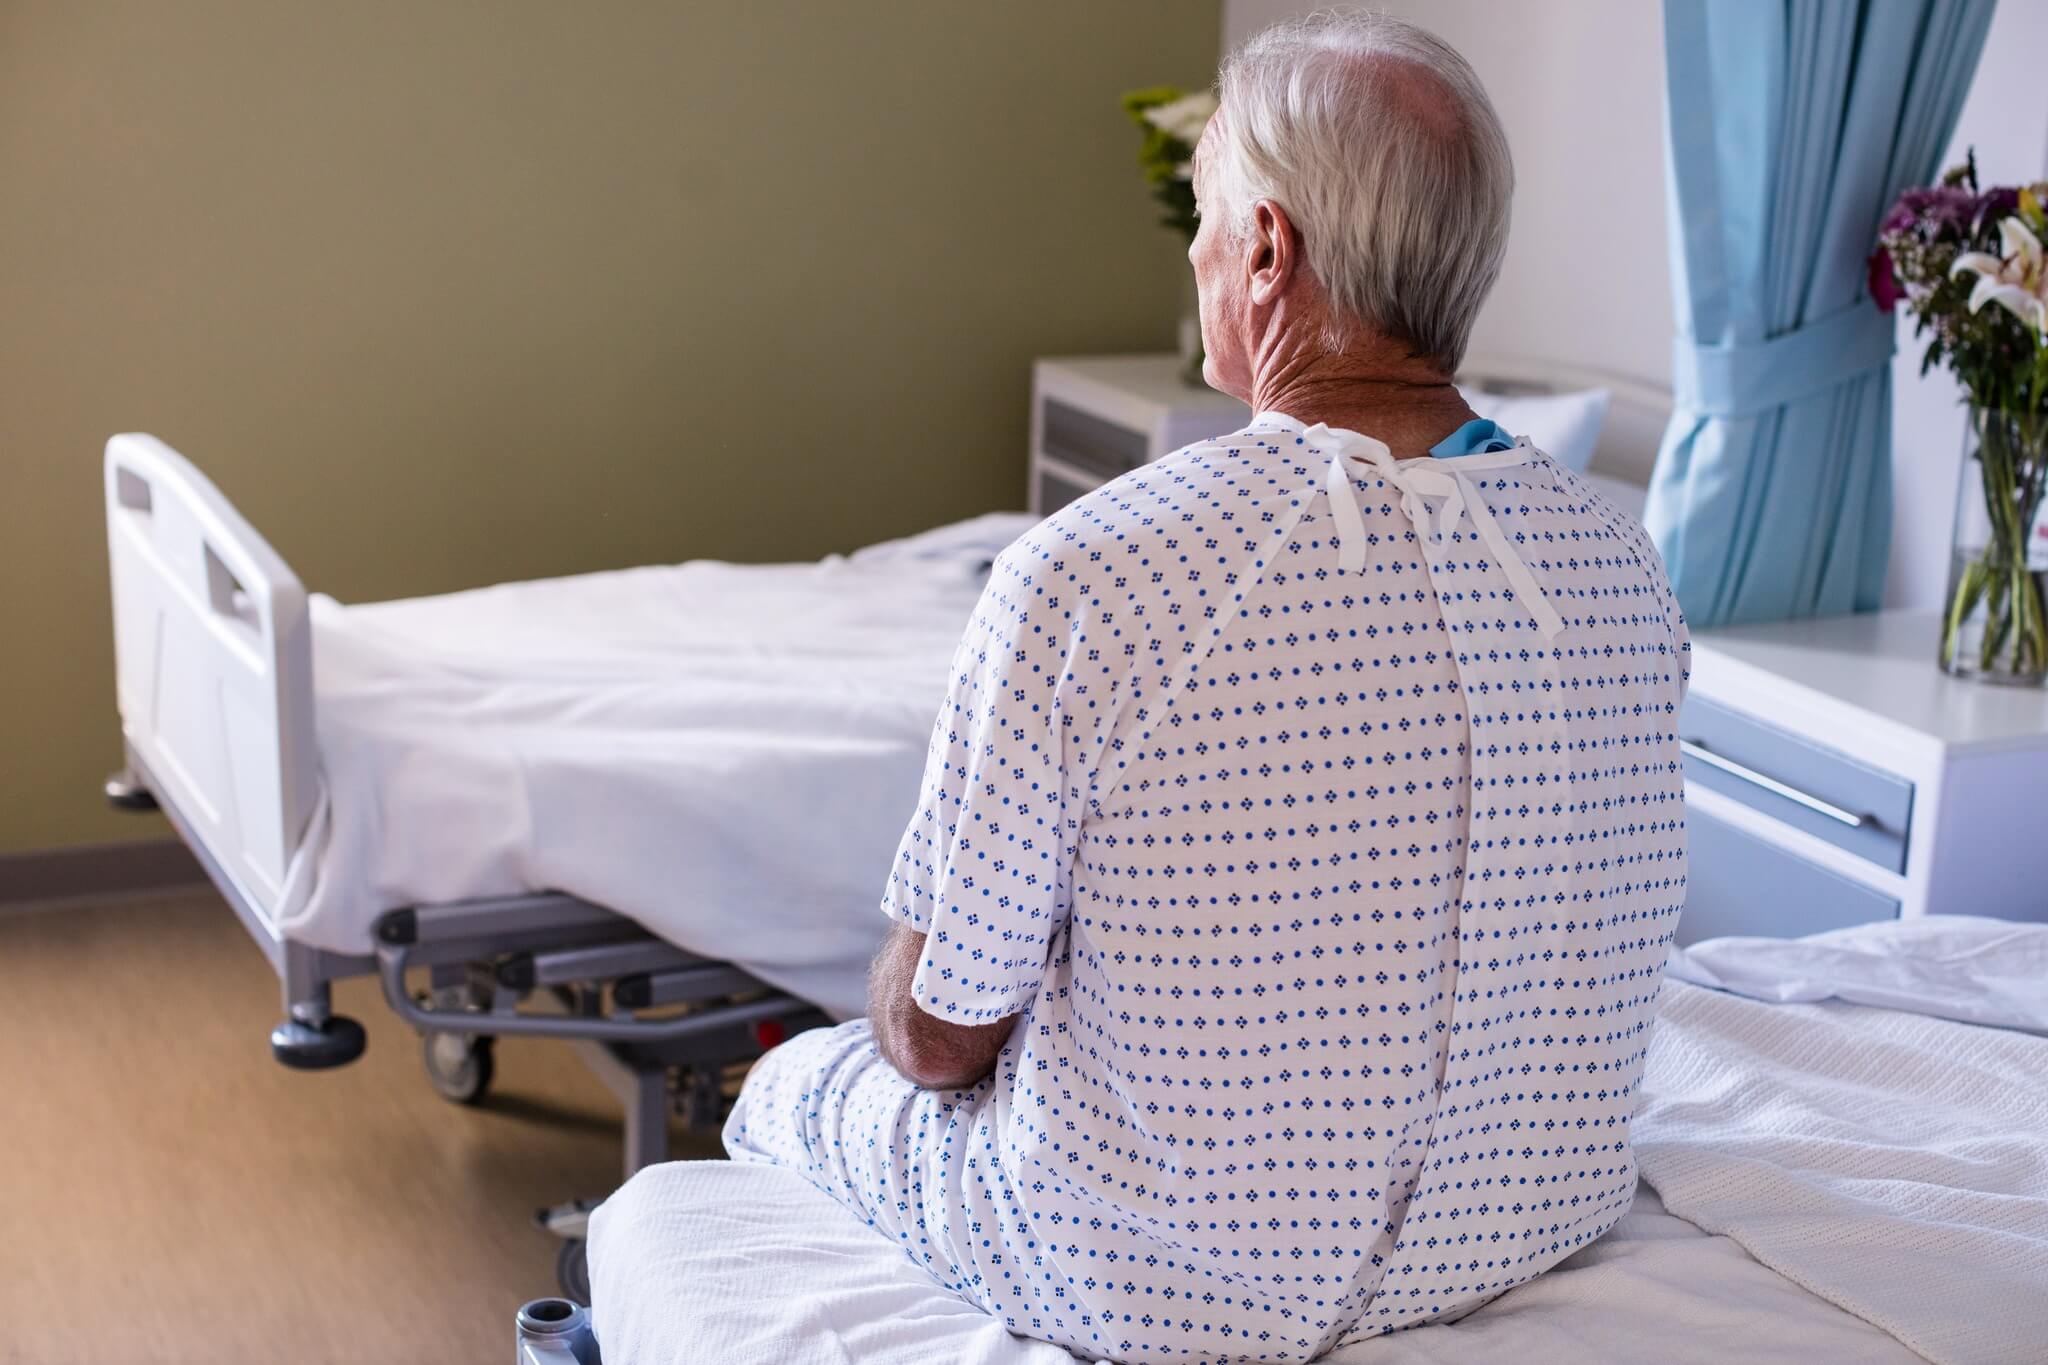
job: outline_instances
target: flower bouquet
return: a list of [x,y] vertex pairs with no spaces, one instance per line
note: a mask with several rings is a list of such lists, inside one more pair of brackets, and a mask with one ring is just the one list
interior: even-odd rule
[[[1145,131],[1138,162],[1162,210],[1161,225],[1177,230],[1191,244],[1198,229],[1190,159],[1218,102],[1207,90],[1189,93],[1168,85],[1129,92],[1120,101],[1127,114]],[[1190,307],[1180,321],[1180,344],[1183,380],[1192,385],[1202,384],[1203,355],[1198,318]]]
[[1966,388],[1970,411],[1940,652],[1943,669],[2002,681],[2039,683],[2048,672],[2048,526],[2040,516],[2048,473],[2048,269],[2041,244],[2048,235],[2048,184],[1980,190],[1973,156],[1933,186],[1906,191],[1884,220],[1868,267],[1871,298],[1886,313],[1903,302],[1916,318],[1915,334],[1929,336],[1921,373],[1942,362]]

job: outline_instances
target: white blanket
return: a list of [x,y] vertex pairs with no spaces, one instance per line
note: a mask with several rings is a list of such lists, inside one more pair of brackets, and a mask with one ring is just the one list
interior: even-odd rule
[[2048,1034],[2048,924],[2022,923],[1959,915],[1933,915],[1913,919],[1873,922],[1795,939],[1736,937],[1709,940],[1672,951],[1666,977],[1777,1003],[1837,1000],[1993,1026]]
[[1768,1004],[1668,981],[1649,1060],[1635,1142],[1640,1171],[1671,1212],[1710,1232],[1726,1234],[1787,1278],[1887,1331],[1917,1352],[1941,1363],[2048,1360],[2048,1039],[1850,1004]]
[[861,1010],[865,968],[887,924],[875,908],[916,792],[948,665],[993,556],[1031,523],[1023,514],[997,514],[815,564],[748,566],[703,562],[514,584],[440,597],[349,607],[316,597],[312,611],[324,804],[304,850],[310,865],[279,923],[294,940],[341,952],[365,952],[374,917],[391,907],[559,889],[625,913],[680,946],[737,963],[844,1018]]

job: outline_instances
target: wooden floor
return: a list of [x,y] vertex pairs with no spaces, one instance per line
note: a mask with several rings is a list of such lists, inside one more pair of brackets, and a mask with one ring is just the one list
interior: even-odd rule
[[[535,1207],[610,1190],[619,1177],[618,1105],[565,1045],[534,1040],[499,1043],[493,1097],[473,1110],[448,1104],[423,1079],[416,1036],[387,1013],[368,979],[340,987],[335,1007],[367,1025],[370,1048],[357,1064],[329,1073],[293,1074],[270,1060],[266,1034],[281,1012],[276,980],[229,910],[209,893],[161,900],[0,916],[0,1362],[468,1362],[510,1358],[512,1312],[523,1299],[554,1291],[555,1241],[529,1223]],[[715,1138],[677,1134],[677,1155],[716,1155]]]

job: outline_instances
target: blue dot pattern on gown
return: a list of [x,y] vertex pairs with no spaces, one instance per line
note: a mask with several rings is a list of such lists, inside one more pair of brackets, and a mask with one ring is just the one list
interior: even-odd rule
[[920,1092],[879,1059],[863,1021],[796,1037],[757,1066],[726,1132],[734,1158],[793,1165],[858,1211],[945,1284],[1021,1333],[1115,1360],[1307,1360],[1341,1340],[1454,1317],[1544,1270],[1615,1223],[1637,1183],[1629,1136],[1664,956],[1685,897],[1682,780],[1675,731],[1690,647],[1660,562],[1638,525],[1532,447],[1452,461],[1563,622],[1553,638],[1527,610],[1467,519],[1444,531],[1369,466],[1354,474],[1364,567],[1342,568],[1328,472],[1340,434],[1265,415],[1244,432],[1188,448],[1099,488],[1030,531],[1000,558],[956,657],[917,807],[887,885],[885,909],[928,937],[914,986],[923,1009],[961,1023],[1020,1017],[992,1079],[966,1091]]

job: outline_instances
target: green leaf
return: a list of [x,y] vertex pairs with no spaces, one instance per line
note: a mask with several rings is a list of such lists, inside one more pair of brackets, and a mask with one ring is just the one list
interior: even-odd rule
[[1145,111],[1181,98],[1186,92],[1175,86],[1163,85],[1126,92],[1120,99],[1120,105],[1133,120],[1149,127],[1144,118]]
[[2028,226],[2038,234],[2048,231],[2048,209],[2044,209],[2043,197],[2048,195],[2048,181],[2041,184],[2022,188],[2019,193],[2018,210]]

